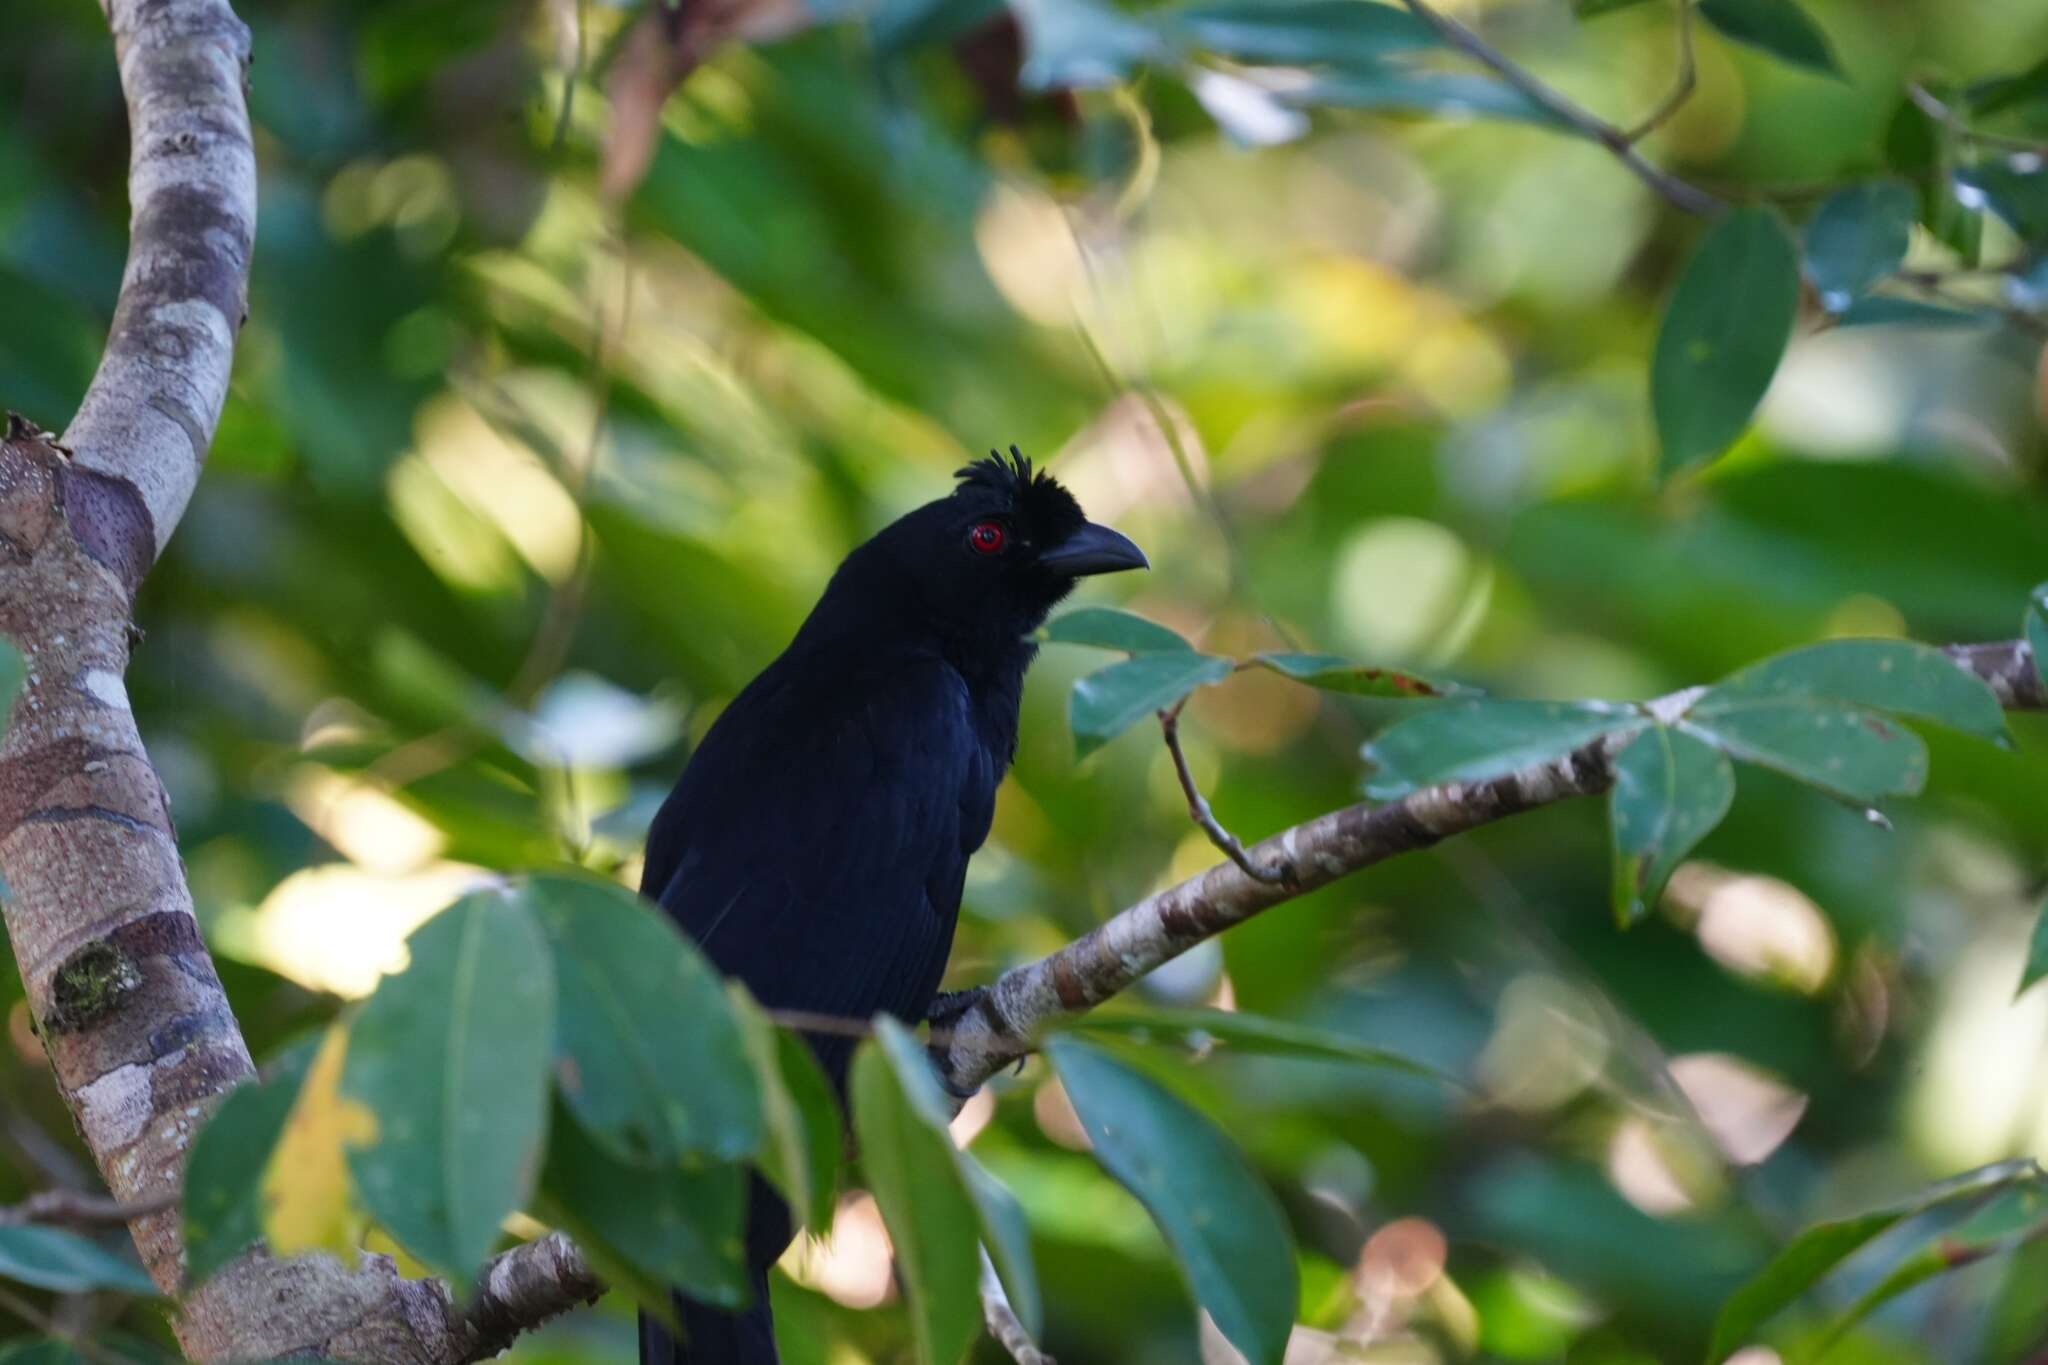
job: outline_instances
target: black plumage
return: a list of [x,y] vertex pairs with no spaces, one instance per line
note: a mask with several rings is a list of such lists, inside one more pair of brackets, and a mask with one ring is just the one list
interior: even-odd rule
[[[1009,461],[996,457],[966,467],[953,494],[908,513],[849,554],[787,649],[735,699],[706,735],[650,830],[642,884],[722,971],[743,981],[765,1007],[864,1019],[881,1010],[913,1023],[925,1017],[945,969],[969,857],[987,837],[999,782],[1015,751],[1023,676],[1037,649],[1030,637],[1078,576],[1145,566],[1135,544],[1086,518],[1069,492],[1014,451]],[[790,1239],[789,1214],[760,1180],[752,1181],[747,1242],[757,1301],[745,1313],[726,1313],[677,1297],[686,1339],[678,1343],[649,1318],[642,1321],[642,1365],[772,1365],[776,1360],[766,1302],[766,1271]],[[812,1034],[810,1042],[835,1086],[843,1088],[853,1039]]]

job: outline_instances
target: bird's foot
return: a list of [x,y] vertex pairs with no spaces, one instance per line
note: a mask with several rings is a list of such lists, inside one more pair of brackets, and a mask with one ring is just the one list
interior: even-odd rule
[[927,1011],[926,1020],[933,1028],[946,1028],[977,1006],[989,994],[986,987],[977,986],[963,990],[942,992],[935,996]]
[[953,1077],[948,1063],[951,1027],[987,999],[988,992],[986,987],[973,987],[966,990],[943,992],[934,998],[927,1011],[926,1020],[932,1030],[932,1038],[928,1046],[928,1054],[943,1088],[956,1102],[963,1103],[979,1091],[979,1085],[963,1087]]

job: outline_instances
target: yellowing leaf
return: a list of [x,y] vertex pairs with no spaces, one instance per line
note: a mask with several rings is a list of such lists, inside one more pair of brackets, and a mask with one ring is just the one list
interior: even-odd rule
[[351,1198],[345,1146],[373,1142],[378,1132],[375,1114],[367,1107],[344,1098],[338,1089],[347,1047],[346,1031],[335,1027],[323,1039],[264,1174],[265,1237],[280,1256],[320,1250],[346,1255],[354,1247],[361,1218]]

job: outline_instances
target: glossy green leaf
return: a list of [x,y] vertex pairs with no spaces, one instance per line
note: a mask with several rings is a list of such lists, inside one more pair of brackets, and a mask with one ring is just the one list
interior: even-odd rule
[[341,1092],[376,1115],[375,1139],[348,1151],[349,1170],[365,1207],[413,1256],[463,1283],[495,1245],[503,1217],[521,1207],[534,1185],[545,1135],[550,1061],[555,1032],[555,981],[545,936],[521,898],[494,892],[470,895],[426,922],[408,938],[410,966],[381,982],[350,1025]]
[[2030,938],[2028,954],[2015,995],[2022,994],[2048,974],[2048,901],[2044,901],[2041,909],[2037,914]]
[[1614,760],[1614,783],[1609,802],[1614,854],[1613,900],[1617,920],[1624,928],[1647,915],[1680,862],[1719,824],[1731,806],[1735,791],[1734,771],[1726,755],[1696,737],[1664,725],[1652,725],[1623,748]]
[[1713,226],[1685,269],[1667,307],[1655,347],[1651,380],[1652,405],[1662,447],[1662,468],[1667,474],[1721,454],[1743,431],[1770,384],[1788,342],[1797,307],[1799,286],[1795,248],[1776,214],[1765,207],[1735,209]]
[[1761,700],[1809,698],[1851,703],[1937,722],[1996,742],[2010,743],[2004,713],[1994,693],[1980,678],[1956,665],[1944,652],[1915,642],[1890,639],[1837,639],[1793,650],[1753,664],[1717,683],[1692,705],[1694,714]]
[[1913,190],[1901,181],[1866,181],[1838,191],[1823,202],[1807,226],[1804,237],[1804,269],[1817,290],[1824,309],[1840,315],[1872,286],[1894,272],[1905,258],[1918,205]]
[[2023,630],[2036,673],[2044,688],[2048,688],[2048,582],[2032,589],[2029,603],[2023,618]]
[[2034,1176],[2039,1171],[2032,1161],[2021,1159],[1987,1166],[1929,1187],[1913,1198],[1872,1212],[1813,1225],[1800,1232],[1724,1303],[1715,1323],[1707,1365],[1717,1365],[1750,1341],[1757,1328],[1796,1299],[1850,1255],[1901,1220],[1956,1198],[1973,1195]]
[[1427,113],[1446,118],[1481,117],[1559,128],[1565,127],[1556,116],[1504,81],[1469,72],[1422,70],[1391,63],[1315,74],[1307,80],[1275,92],[1284,102],[1301,108],[1330,107],[1365,110]]
[[2044,169],[2038,156],[2024,154],[2009,158],[1982,162],[1955,171],[1956,192],[1967,207],[1991,210],[2026,242],[2038,244],[2048,239],[2048,169]]
[[1348,0],[1221,0],[1154,12],[1153,18],[1167,35],[1181,46],[1220,54],[1244,62],[1294,65],[1373,62],[1387,56],[1441,45],[1434,30],[1403,8]]
[[69,1343],[55,1338],[44,1338],[0,1344],[0,1365],[100,1365],[100,1362],[90,1362]]
[[1747,700],[1692,710],[1683,726],[1739,759],[1770,768],[1849,802],[1866,807],[1886,797],[1917,794],[1924,782],[1927,765],[1926,747],[1917,735],[1874,711],[1827,699],[1792,699],[1783,701]]
[[822,1235],[830,1230],[843,1151],[842,1119],[831,1086],[810,1050],[799,1037],[775,1027],[737,980],[727,984],[760,1090],[765,1138],[758,1160],[761,1170],[812,1231]]
[[1915,299],[1886,295],[1867,295],[1855,300],[1834,319],[1836,326],[1900,326],[1944,329],[1975,328],[1993,325],[1998,320],[1993,314],[1929,303]]
[[549,1210],[582,1249],[601,1248],[601,1260],[632,1266],[636,1299],[665,1300],[668,1287],[681,1288],[697,1299],[720,1306],[743,1306],[751,1295],[742,1242],[748,1173],[740,1164],[712,1161],[646,1165],[622,1161],[564,1107],[557,1105],[541,1184],[550,1202]]
[[209,1117],[191,1147],[184,1179],[183,1218],[188,1283],[202,1282],[263,1236],[263,1187],[267,1164],[288,1119],[315,1052],[312,1044],[291,1048],[263,1080],[245,1082],[227,1095]]
[[1700,0],[1698,14],[1725,36],[1807,69],[1838,77],[1843,74],[1824,33],[1794,0]]
[[[888,1229],[905,1289],[911,1323],[922,1365],[957,1365],[980,1331],[978,1210],[958,1177],[944,1123],[945,1106],[918,1046],[898,1024],[878,1015],[877,1038],[861,1044],[852,1064],[851,1104],[867,1180]],[[898,1064],[879,1035],[894,1027],[925,1071],[924,1076]]]
[[1134,724],[1173,704],[1198,688],[1222,680],[1234,670],[1231,660],[1189,651],[1170,651],[1138,656],[1088,675],[1075,682],[1070,699],[1069,714],[1078,758],[1086,756]]
[[1083,1014],[1066,1026],[1073,1031],[1122,1035],[1138,1040],[1184,1041],[1221,1044],[1232,1051],[1391,1068],[1439,1080],[1452,1079],[1436,1068],[1392,1050],[1357,1041],[1341,1033],[1305,1024],[1237,1011],[1202,1008],[1120,1008]]
[[728,1160],[750,1157],[759,1147],[762,1133],[760,1092],[722,978],[649,902],[620,885],[580,876],[548,875],[528,879],[518,894],[548,939],[558,991],[555,1046],[557,1087],[590,1134],[625,1162],[670,1166],[693,1154]]
[[158,1290],[145,1272],[133,1261],[69,1231],[41,1225],[0,1225],[0,1280],[9,1280],[55,1293],[70,1294],[107,1290],[135,1295],[154,1296]]
[[1041,634],[1048,642],[1086,645],[1119,650],[1132,654],[1179,651],[1192,651],[1193,646],[1179,634],[1144,617],[1118,609],[1088,605],[1065,613],[1049,621]]
[[1014,0],[1013,7],[1024,37],[1025,56],[1018,80],[1027,88],[1040,90],[1063,87],[1100,87],[1113,84],[1141,65],[1172,56],[1170,46],[1154,28],[1099,0]]
[[1340,656],[1297,652],[1265,652],[1253,656],[1252,663],[1322,690],[1377,697],[1445,697],[1467,691],[1458,685],[1437,682],[1404,670],[1362,665]]
[[1148,1078],[1069,1034],[1049,1038],[1045,1049],[1103,1167],[1141,1201],[1162,1232],[1195,1297],[1227,1339],[1255,1365],[1280,1365],[1294,1321],[1298,1292],[1296,1257],[1287,1224],[1275,1199],[1242,1154],[1203,1115]]
[[1489,778],[1557,757],[1604,735],[1649,724],[1638,708],[1610,703],[1473,700],[1436,707],[1388,727],[1364,747],[1363,754],[1372,770],[1364,788],[1370,796],[1388,800],[1435,783]]

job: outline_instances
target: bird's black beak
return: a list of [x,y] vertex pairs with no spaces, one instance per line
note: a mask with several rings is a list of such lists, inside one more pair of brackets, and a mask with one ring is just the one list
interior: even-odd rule
[[1108,527],[1088,522],[1064,541],[1039,554],[1038,565],[1060,575],[1076,577],[1142,568],[1149,569],[1149,561],[1141,549],[1127,537]]

